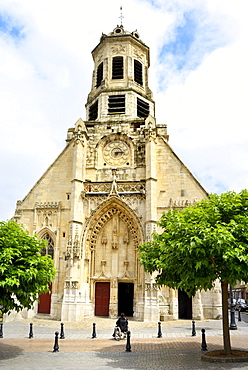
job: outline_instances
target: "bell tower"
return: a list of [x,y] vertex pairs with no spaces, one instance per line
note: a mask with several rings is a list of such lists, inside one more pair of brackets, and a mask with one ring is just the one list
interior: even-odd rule
[[149,48],[141,41],[138,31],[130,32],[124,30],[123,25],[116,27],[109,35],[102,34],[100,42],[92,52],[94,63],[94,67],[91,91],[88,96],[86,107],[86,121],[92,121],[103,122],[115,120],[124,120],[143,119],[149,115],[154,116],[154,104],[151,91],[148,86],[148,69],[150,64],[149,57]]

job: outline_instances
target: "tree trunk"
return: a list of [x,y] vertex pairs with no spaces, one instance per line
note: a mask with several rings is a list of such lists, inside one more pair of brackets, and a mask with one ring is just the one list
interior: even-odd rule
[[230,336],[229,327],[228,308],[228,284],[226,281],[222,281],[221,283],[222,295],[222,314],[223,332],[223,336],[224,352],[226,355],[231,354],[231,349]]

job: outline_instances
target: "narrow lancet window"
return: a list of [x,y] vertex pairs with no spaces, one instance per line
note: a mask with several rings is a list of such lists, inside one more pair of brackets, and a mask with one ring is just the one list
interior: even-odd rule
[[123,79],[123,57],[114,57],[112,61],[112,79]]
[[142,65],[138,60],[134,60],[134,81],[141,85],[143,85],[143,80]]
[[52,259],[54,256],[54,242],[50,235],[48,233],[46,234],[41,238],[44,239],[47,241],[47,245],[45,249],[44,247],[41,252],[41,255],[47,255],[47,254],[51,256]]
[[103,62],[101,63],[100,64],[97,69],[96,85],[96,87],[99,87],[103,79]]
[[98,99],[96,102],[92,104],[89,108],[89,120],[96,120],[98,116]]
[[143,100],[139,98],[137,98],[137,116],[140,117],[147,117],[149,114],[149,104]]

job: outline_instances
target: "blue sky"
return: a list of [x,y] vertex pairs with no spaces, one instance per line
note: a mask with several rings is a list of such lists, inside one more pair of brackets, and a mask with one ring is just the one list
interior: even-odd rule
[[9,15],[3,13],[1,14],[0,15],[0,33],[4,34],[1,36],[4,37],[4,35],[8,36],[17,41],[23,38],[24,36],[23,31],[23,27],[19,25],[15,24],[17,20]]
[[[167,123],[170,138],[169,143],[181,159],[196,176],[208,192],[238,191],[248,186],[247,102],[248,98],[248,47],[246,38],[248,33],[248,4],[246,0],[235,2],[231,0],[152,0],[126,0],[123,6],[123,26],[129,31],[138,30],[141,38],[150,48],[151,64],[149,72],[150,85],[156,105],[156,118],[158,123]],[[73,127],[78,118],[85,118],[85,105],[91,86],[91,78],[93,65],[91,52],[98,43],[102,33],[110,33],[120,21],[120,5],[114,0],[87,2],[76,0],[72,2],[55,0],[49,2],[24,0],[4,1],[0,2],[0,102],[1,106],[0,125],[1,144],[0,149],[0,219],[9,219],[14,213],[16,201],[23,198],[64,148],[67,129]]]
[[[164,44],[162,48],[160,53],[159,58],[163,59],[166,58],[167,54],[171,54],[174,56],[174,60],[176,64],[176,69],[180,70],[187,65],[188,61],[188,56],[190,52],[192,46],[197,36],[197,31],[198,29],[196,19],[194,19],[192,12],[190,13],[185,13],[183,16],[183,22],[177,26],[174,30],[174,36],[172,40],[166,44]],[[201,58],[196,62],[201,63]]]

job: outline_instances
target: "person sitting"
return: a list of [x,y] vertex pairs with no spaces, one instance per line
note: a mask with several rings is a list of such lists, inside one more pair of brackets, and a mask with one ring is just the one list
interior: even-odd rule
[[128,321],[125,317],[125,315],[126,314],[122,313],[121,314],[117,321],[116,322],[116,326],[113,335],[113,337],[120,339],[121,334],[124,334],[124,339],[126,335],[126,333],[128,330]]
[[126,314],[122,313],[121,314],[117,321],[116,322],[116,326],[118,326],[121,330],[122,333],[127,332],[128,328],[128,321],[125,317],[125,315]]

